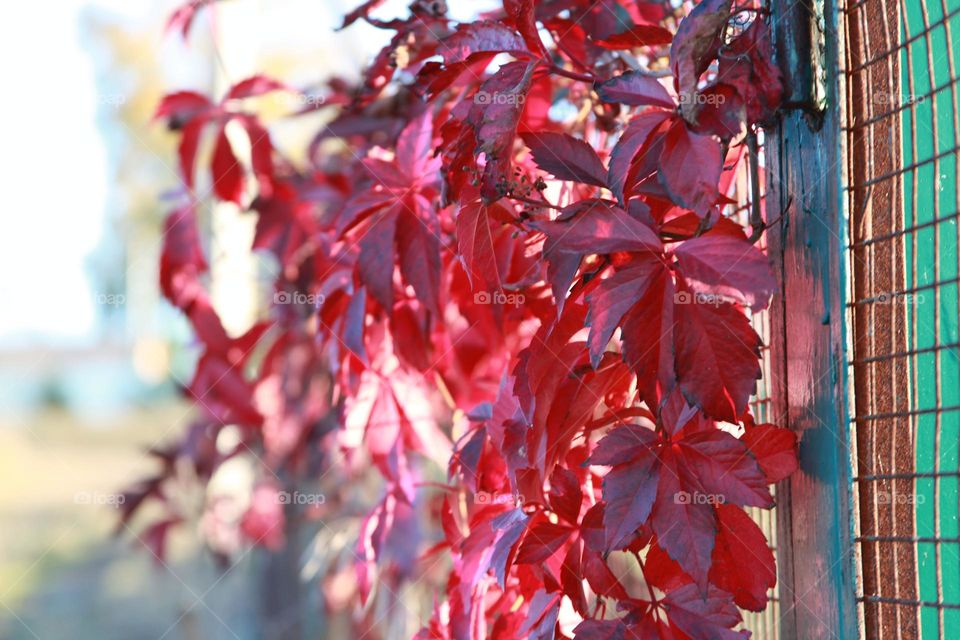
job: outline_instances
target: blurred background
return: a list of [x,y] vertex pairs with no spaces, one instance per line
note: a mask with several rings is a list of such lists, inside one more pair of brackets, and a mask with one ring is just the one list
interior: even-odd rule
[[[216,96],[227,86],[254,73],[266,73],[303,89],[316,86],[332,73],[352,79],[389,36],[360,22],[341,34],[334,30],[359,0],[230,0],[200,14],[188,42],[162,28],[179,2],[159,0],[58,0],[55,8],[45,3],[19,3],[0,24],[0,55],[9,96],[0,106],[5,132],[0,164],[8,193],[0,242],[0,490],[0,639],[119,638],[253,638],[249,598],[257,572],[252,559],[243,557],[225,571],[202,548],[189,525],[173,534],[166,563],[159,563],[116,518],[122,491],[153,469],[144,451],[177,435],[188,422],[192,411],[178,390],[191,376],[195,354],[186,322],[162,300],[156,284],[165,192],[176,187],[174,136],[149,120],[161,95],[172,90],[191,89]],[[254,216],[236,213],[214,239],[209,259],[219,284],[218,309],[227,325],[248,323],[272,267],[249,253]],[[296,159],[320,123],[271,121],[275,144]],[[407,2],[388,2],[378,14],[397,15]],[[473,11],[494,3],[459,3]]]

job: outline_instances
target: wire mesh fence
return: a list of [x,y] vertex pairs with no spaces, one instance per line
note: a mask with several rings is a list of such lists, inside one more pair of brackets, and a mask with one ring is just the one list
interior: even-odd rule
[[840,15],[846,53],[841,74],[845,104],[843,133],[846,165],[848,378],[850,382],[855,506],[854,523],[858,562],[858,603],[861,632],[865,638],[951,638],[960,632],[960,532],[958,528],[958,442],[960,438],[960,365],[958,361],[958,171],[957,154],[960,149],[957,69],[960,64],[960,0],[864,0],[847,4]]

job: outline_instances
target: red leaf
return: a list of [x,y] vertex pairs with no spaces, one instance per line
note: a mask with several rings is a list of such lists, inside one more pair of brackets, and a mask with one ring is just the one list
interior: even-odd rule
[[658,479],[660,475],[659,460],[649,448],[647,453],[643,453],[635,459],[627,463],[613,467],[603,480],[602,491],[605,503],[604,516],[604,524],[606,531],[606,545],[608,549],[616,549],[627,545],[636,530],[647,521],[657,495]]
[[288,90],[287,86],[281,82],[263,75],[258,74],[243,80],[233,85],[225,96],[224,101],[248,98],[260,96],[270,92],[281,90]]
[[768,591],[776,585],[775,559],[763,532],[751,518],[738,507],[730,505],[717,505],[717,512],[719,528],[713,555],[713,562],[710,572],[710,581],[718,587],[732,594],[735,602],[739,607],[753,611],[762,611],[766,606],[768,599]]
[[465,61],[473,55],[481,53],[511,53],[517,55],[529,55],[525,42],[517,32],[501,23],[492,21],[481,21],[461,25],[453,35],[441,41],[438,47],[438,51],[443,57],[445,65],[449,65]]
[[433,145],[433,127],[432,112],[428,107],[420,116],[412,120],[401,132],[397,141],[397,162],[399,166],[409,176],[415,180],[423,178],[425,166],[428,162]]
[[485,288],[491,292],[500,291],[502,286],[502,278],[495,252],[494,229],[501,227],[493,221],[498,217],[493,209],[503,209],[502,205],[495,203],[487,205],[477,201],[462,206],[456,218],[458,248],[463,261],[466,273],[474,290]]
[[611,153],[609,167],[608,183],[613,194],[622,205],[625,201],[625,192],[627,185],[628,175],[636,157],[647,146],[652,135],[670,116],[669,112],[657,110],[647,110],[630,121]]
[[608,201],[597,199],[580,201],[564,209],[557,221],[539,223],[537,227],[548,236],[549,250],[558,250],[585,254],[604,253],[611,253],[619,251],[649,251],[658,252],[662,250],[662,244],[657,236],[649,227],[635,219],[625,211]]
[[483,83],[474,97],[474,102],[468,118],[474,128],[476,143],[475,155],[484,154],[486,162],[481,193],[487,202],[498,200],[503,194],[505,184],[509,179],[514,141],[527,94],[530,89],[537,62],[516,61],[505,64],[490,78]]
[[188,190],[192,190],[194,183],[194,172],[197,150],[199,146],[200,136],[204,127],[207,123],[205,118],[199,117],[189,121],[183,128],[178,148],[178,153],[181,175],[183,181]]
[[393,307],[393,279],[395,255],[394,242],[395,241],[397,216],[402,207],[402,203],[397,203],[373,216],[366,232],[359,241],[360,253],[357,263],[360,278],[367,286],[372,296],[380,303],[384,310],[389,314]]
[[751,506],[769,508],[773,506],[773,500],[768,488],[766,479],[761,469],[742,441],[724,431],[717,429],[711,429],[689,435],[680,441],[686,463],[705,492],[723,501],[741,506]]
[[583,495],[578,477],[571,471],[558,466],[550,476],[550,489],[548,497],[551,507],[556,514],[570,524],[577,524],[579,517]]
[[707,215],[718,199],[717,185],[722,169],[721,144],[711,137],[699,135],[691,132],[683,120],[675,120],[666,136],[659,162],[660,166],[658,173],[659,180],[676,204],[692,210],[702,217]]
[[648,407],[655,408],[674,386],[676,381],[675,368],[675,288],[672,278],[667,270],[663,269],[650,283],[645,294],[624,318],[621,330],[624,362],[637,374],[638,391]]
[[540,589],[535,593],[531,599],[526,620],[516,637],[527,637],[531,640],[550,640],[554,637],[553,632],[559,612],[561,594],[556,592],[550,592]]
[[703,494],[689,475],[680,460],[667,450],[660,472],[656,500],[652,513],[651,524],[660,545],[683,569],[695,582],[704,594],[707,589],[707,580],[717,528],[716,516],[712,505],[691,497],[696,493]]
[[183,39],[186,40],[193,22],[199,10],[214,0],[188,0],[176,9],[169,18],[165,30],[168,32],[172,30],[180,30]]
[[569,547],[561,567],[560,574],[561,584],[564,594],[569,597],[574,608],[581,616],[588,616],[588,605],[583,584],[583,574],[581,566],[582,543],[576,539]]
[[741,616],[731,600],[729,595],[711,586],[705,596],[695,585],[691,584],[675,590],[666,596],[663,604],[671,626],[685,634],[692,640],[746,640],[751,637],[749,631],[734,631],[729,628],[741,623]]
[[733,86],[742,98],[748,123],[752,124],[769,122],[781,104],[783,93],[783,79],[779,68],[773,61],[773,47],[769,25],[758,17],[753,23],[728,45],[725,55],[721,57],[716,82]]
[[634,106],[652,105],[670,109],[675,107],[676,103],[661,83],[655,78],[637,71],[630,71],[595,86],[601,100],[605,102],[618,103]]
[[578,640],[622,640],[626,637],[627,629],[621,621],[617,620],[608,620],[586,619],[577,625],[574,631],[574,637]]
[[695,96],[700,76],[717,56],[719,49],[723,43],[721,35],[730,16],[731,0],[704,0],[693,9],[681,22],[673,39],[670,52],[671,66],[680,98],[680,111],[688,122],[694,122],[697,103]]
[[629,597],[625,588],[613,573],[600,553],[584,546],[581,562],[584,577],[593,591],[598,595],[618,599],[625,599]]
[[549,60],[550,56],[540,37],[536,23],[535,8],[535,0],[504,0],[503,4],[506,14],[513,22],[520,33],[530,52],[534,52],[542,58]]
[[733,423],[743,411],[761,373],[758,360],[761,341],[748,320],[738,308],[728,303],[703,301],[685,291],[680,291],[676,306],[676,373],[681,388],[690,403],[700,407],[708,416]]
[[544,519],[529,528],[519,549],[516,560],[516,564],[538,564],[545,561],[557,551],[569,538],[571,532],[570,528],[555,524]]
[[636,24],[626,30],[595,42],[602,47],[615,50],[628,49],[644,46],[652,46],[670,44],[674,35],[666,29],[657,25],[649,24]]
[[789,429],[781,428],[771,424],[760,424],[746,429],[742,439],[757,461],[766,476],[768,482],[772,484],[781,481],[793,473],[798,468],[797,435]]
[[592,147],[584,141],[564,133],[542,132],[521,134],[522,139],[530,149],[537,166],[560,180],[570,180],[601,187],[606,187],[607,170]]
[[662,591],[669,592],[692,582],[691,578],[684,573],[680,567],[662,548],[654,538],[649,548],[643,564],[643,574],[647,583]]
[[496,540],[492,546],[490,565],[499,584],[503,587],[506,583],[506,574],[511,563],[509,558],[513,553],[517,543],[527,526],[528,520],[522,509],[517,508],[502,514],[492,521],[491,526],[497,531]]
[[167,118],[174,122],[181,124],[185,123],[196,116],[214,108],[214,106],[206,96],[192,91],[180,91],[164,96],[154,114],[155,119]]
[[590,310],[587,321],[590,327],[588,342],[590,349],[591,363],[596,368],[608,343],[623,317],[646,293],[657,277],[663,275],[664,267],[659,256],[651,255],[642,255],[630,262],[627,266],[600,282],[597,288],[587,296]]
[[654,431],[636,425],[624,425],[613,430],[599,442],[589,460],[591,464],[614,465],[603,480],[602,491],[605,504],[603,522],[605,530],[605,549],[619,548],[627,544],[636,529],[646,522],[656,497],[659,472],[659,461]]
[[729,236],[708,235],[690,239],[680,244],[673,252],[686,282],[697,292],[717,294],[728,297],[759,310],[766,308],[770,298],[778,287],[766,256],[750,242]]
[[245,187],[244,170],[234,154],[229,141],[225,133],[225,128],[221,128],[218,134],[213,155],[211,167],[211,177],[214,191],[218,198],[240,205],[243,199]]
[[385,0],[368,0],[360,5],[355,9],[346,15],[342,24],[339,29],[340,30],[344,29],[360,19],[367,17],[369,13],[380,5],[384,3]]
[[645,457],[656,456],[656,435],[652,429],[640,425],[626,424],[611,430],[599,441],[588,460],[590,464],[613,466],[622,465]]
[[[400,269],[405,279],[414,289],[422,303],[435,314],[439,316],[440,274],[441,269],[439,231],[434,221],[429,219],[432,213],[429,203],[421,202],[417,205],[418,215],[405,208],[400,211],[396,232],[397,246],[400,259]],[[412,196],[411,200],[417,201],[419,196]]]

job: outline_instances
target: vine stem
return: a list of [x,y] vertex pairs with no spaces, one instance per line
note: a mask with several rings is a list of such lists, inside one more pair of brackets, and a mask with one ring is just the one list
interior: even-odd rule
[[589,83],[593,83],[597,81],[597,78],[591,74],[580,73],[566,69],[556,64],[550,64],[549,69],[552,73],[575,80]]
[[654,608],[657,609],[659,608],[659,604],[658,600],[655,595],[652,587],[647,579],[646,574],[644,570],[644,563],[640,556],[638,551],[635,555],[644,577],[644,583],[645,583]]
[[762,218],[759,170],[759,148],[756,133],[748,128],[746,139],[748,151],[751,206],[750,221],[752,231],[749,241],[754,244],[761,238],[766,226]]

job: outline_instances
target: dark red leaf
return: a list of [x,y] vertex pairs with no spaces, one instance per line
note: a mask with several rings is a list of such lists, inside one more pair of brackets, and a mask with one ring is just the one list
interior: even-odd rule
[[662,250],[662,244],[656,234],[649,228],[609,201],[594,199],[579,202],[565,209],[558,220],[563,221],[538,223],[538,228],[548,236],[548,251],[557,250],[587,254],[623,251],[647,251],[658,252]]
[[640,255],[626,266],[601,282],[597,288],[587,297],[589,303],[590,311],[587,321],[590,327],[588,342],[590,349],[591,363],[596,368],[604,351],[614,332],[629,309],[639,301],[658,277],[662,277],[664,269],[661,256],[652,255]]
[[503,5],[508,18],[512,20],[523,39],[529,51],[535,53],[544,59],[549,60],[551,56],[545,47],[539,35],[536,20],[534,0],[504,0]]
[[624,318],[621,330],[624,362],[636,373],[639,393],[649,407],[654,408],[673,389],[676,380],[675,369],[675,307],[676,291],[671,275],[664,268],[650,283],[645,294]]
[[663,602],[671,626],[677,629],[693,640],[746,640],[751,637],[749,631],[734,631],[729,628],[741,623],[741,617],[729,595],[711,586],[704,596],[695,585],[691,584],[675,590],[669,594]]
[[404,208],[399,215],[396,231],[397,248],[400,259],[400,269],[404,278],[413,288],[419,300],[433,313],[439,315],[440,278],[441,268],[439,230],[434,220],[429,219],[432,215],[429,203],[419,201],[419,196],[413,196],[409,199],[417,203],[417,214]]
[[558,466],[550,476],[550,488],[548,496],[551,508],[560,517],[571,524],[577,524],[579,517],[583,495],[578,477],[571,471]]
[[359,242],[360,252],[357,264],[361,280],[365,283],[372,296],[377,300],[388,313],[393,309],[393,281],[395,254],[394,246],[397,218],[403,204],[398,203],[378,213],[371,218],[369,226]]
[[596,90],[601,99],[605,102],[626,104],[633,106],[653,105],[670,109],[675,107],[676,103],[664,87],[656,78],[637,71],[630,71],[595,86]]
[[518,55],[529,55],[525,42],[517,32],[501,23],[492,21],[481,21],[461,25],[454,34],[439,43],[438,51],[442,56],[446,65],[463,62],[475,54],[484,53],[512,53]]
[[487,202],[498,200],[504,193],[505,186],[510,177],[514,141],[527,94],[530,89],[537,62],[516,61],[505,64],[490,78],[483,83],[475,95],[469,118],[474,128],[476,143],[475,155],[484,154],[486,163],[481,193]]
[[717,201],[719,195],[717,187],[722,168],[722,160],[720,143],[711,137],[692,133],[683,120],[675,120],[665,137],[663,150],[660,156],[658,173],[659,181],[676,204],[692,210],[702,217],[707,215]]
[[625,192],[627,185],[628,175],[635,159],[648,144],[652,134],[671,116],[668,112],[659,110],[648,110],[631,120],[613,149],[610,156],[608,182],[611,191],[622,205],[625,201]]
[[552,523],[546,520],[541,520],[528,529],[519,549],[516,560],[516,564],[538,564],[545,561],[559,549],[569,538],[571,532],[570,528]]
[[527,526],[528,520],[522,509],[514,509],[497,517],[491,524],[496,532],[496,539],[493,545],[490,563],[499,584],[503,587],[505,583],[507,571],[511,563],[510,558],[514,552],[517,543]]
[[543,132],[522,134],[522,139],[530,149],[537,166],[560,180],[570,180],[601,187],[606,187],[607,170],[593,148],[588,143],[564,133]]
[[650,46],[671,44],[673,37],[670,31],[654,24],[636,24],[626,30],[595,42],[600,46],[612,50],[630,49],[643,46]]
[[714,508],[707,500],[694,498],[695,494],[706,495],[688,474],[682,463],[669,453],[661,465],[656,500],[652,513],[651,524],[660,545],[696,583],[702,593],[706,593],[708,576],[717,528],[717,523]]
[[731,0],[703,0],[681,22],[673,39],[670,54],[671,65],[680,99],[680,110],[687,122],[694,122],[697,103],[695,96],[700,76],[717,56],[720,47],[723,43],[721,36],[731,12]]
[[705,492],[720,499],[725,503],[768,508],[773,507],[773,501],[764,475],[758,464],[742,441],[724,431],[717,429],[710,429],[684,437],[680,442],[687,465]]
[[747,121],[751,124],[770,122],[781,103],[783,94],[783,79],[779,68],[773,61],[773,46],[769,27],[766,22],[758,17],[751,25],[729,44],[720,60],[716,83],[733,86],[741,98]]
[[621,621],[617,620],[608,620],[584,619],[574,630],[574,637],[578,640],[622,640],[626,637],[627,629]]
[[583,574],[581,566],[582,543],[576,539],[568,548],[567,553],[561,566],[560,574],[561,584],[564,593],[570,600],[574,608],[580,615],[585,616],[589,614],[588,605],[583,584]]
[[770,298],[777,288],[777,284],[766,256],[749,241],[721,235],[710,235],[693,238],[680,244],[673,252],[686,282],[698,293],[716,294],[730,298],[759,310],[766,308]]
[[644,457],[656,455],[656,435],[652,429],[637,424],[627,424],[614,428],[609,432],[598,442],[589,459],[589,464],[613,466],[625,464]]

